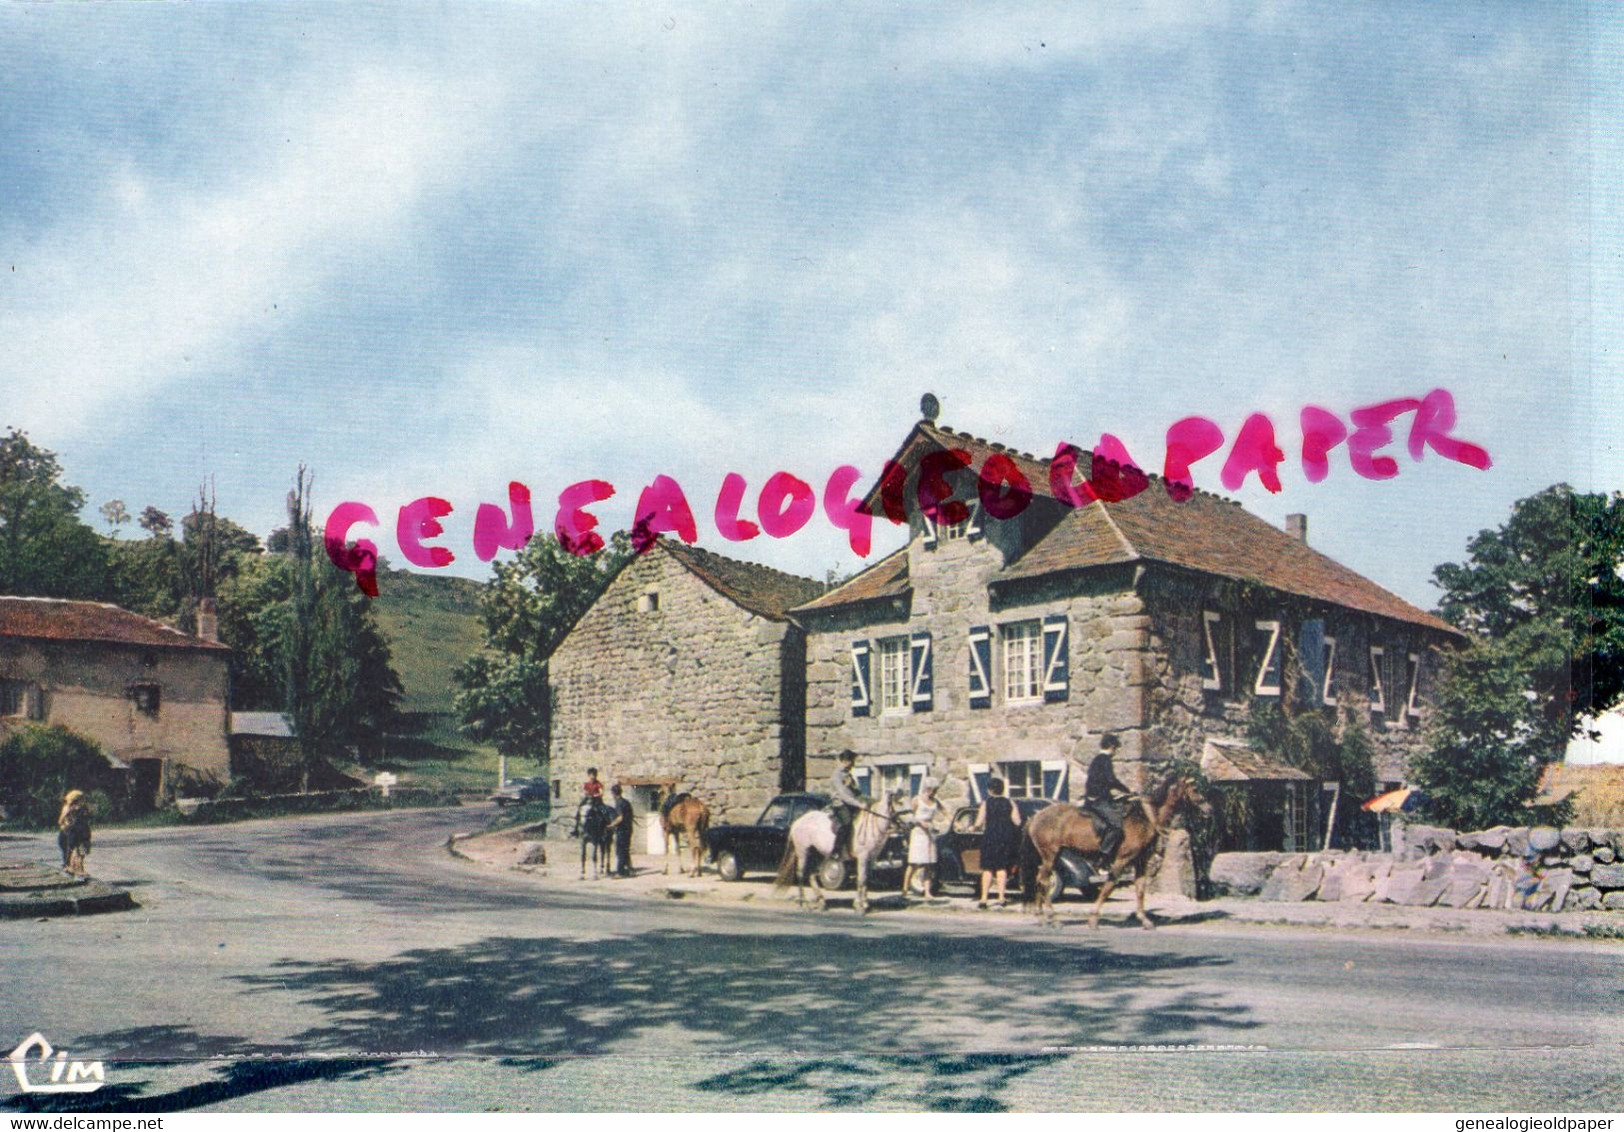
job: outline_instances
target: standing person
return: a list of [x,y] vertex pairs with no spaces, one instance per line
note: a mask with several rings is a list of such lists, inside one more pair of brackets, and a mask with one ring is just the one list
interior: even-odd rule
[[992,777],[987,784],[988,797],[984,799],[978,811],[976,828],[982,831],[980,897],[978,907],[986,908],[992,883],[996,877],[1000,905],[1007,903],[1007,887],[1008,871],[1017,864],[1021,816],[1013,802],[1004,796],[1005,784],[1000,777]]
[[839,858],[844,854],[851,827],[857,813],[871,805],[870,800],[859,791],[853,771],[858,757],[854,751],[847,749],[840,752],[836,758],[836,767],[830,782],[831,801],[828,810],[835,828],[835,838],[831,856]]
[[935,869],[938,860],[934,824],[940,808],[936,796],[938,785],[936,778],[926,776],[921,785],[921,793],[913,808],[908,846],[907,865],[902,888],[905,895],[912,891],[911,882],[916,873],[922,875],[924,896],[931,896]]
[[86,875],[85,858],[91,846],[91,832],[89,808],[83,792],[75,789],[66,793],[58,821],[59,831],[58,841],[64,869],[72,875],[81,876]]
[[631,862],[631,845],[634,821],[634,813],[631,804],[623,795],[623,788],[617,784],[611,787],[613,816],[608,826],[614,833],[615,865],[615,875],[619,877],[630,877],[633,873]]
[[1086,774],[1083,809],[1094,818],[1104,867],[1110,868],[1123,837],[1123,816],[1122,799],[1132,794],[1131,789],[1117,779],[1114,769],[1113,755],[1121,743],[1115,734],[1105,734],[1100,741],[1100,751],[1091,762]]

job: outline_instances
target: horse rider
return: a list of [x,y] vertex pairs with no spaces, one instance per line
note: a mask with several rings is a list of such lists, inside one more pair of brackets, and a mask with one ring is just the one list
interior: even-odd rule
[[1124,835],[1122,802],[1134,792],[1117,778],[1114,770],[1113,753],[1121,744],[1115,734],[1105,734],[1100,741],[1100,751],[1091,762],[1086,772],[1083,808],[1095,821],[1100,851],[1107,867],[1113,862]]
[[575,835],[579,834],[581,823],[589,807],[603,804],[603,785],[599,778],[598,767],[588,767],[587,778],[582,787],[582,795],[575,813]]
[[870,806],[871,800],[858,790],[853,770],[858,757],[854,751],[847,749],[836,755],[836,768],[831,778],[829,792],[831,799],[828,809],[835,832],[835,842],[830,856],[839,857],[845,854],[849,847],[849,834],[856,814]]

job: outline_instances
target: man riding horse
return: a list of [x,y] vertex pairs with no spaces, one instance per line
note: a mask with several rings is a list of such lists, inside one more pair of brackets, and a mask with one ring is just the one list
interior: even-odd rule
[[857,814],[871,805],[871,800],[858,789],[853,771],[858,756],[851,749],[840,751],[836,758],[836,767],[831,779],[829,792],[831,799],[828,809],[835,831],[835,842],[831,856],[840,857],[847,854],[850,829]]
[[1134,792],[1116,778],[1112,753],[1121,745],[1115,734],[1106,734],[1101,739],[1099,752],[1092,761],[1086,774],[1082,809],[1094,819],[1102,857],[1107,864],[1113,861],[1124,835],[1122,802]]

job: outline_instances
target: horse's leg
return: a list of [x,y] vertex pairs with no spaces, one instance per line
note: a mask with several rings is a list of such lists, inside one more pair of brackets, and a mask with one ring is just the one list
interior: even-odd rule
[[1098,927],[1102,908],[1107,898],[1117,885],[1117,875],[1113,868],[1108,874],[1107,880],[1103,886],[1092,910],[1089,922],[1090,929],[1097,929]]
[[858,857],[857,864],[856,893],[854,900],[854,908],[860,914],[866,914],[868,910],[867,889],[867,879],[868,863],[865,857]]
[[672,850],[671,843],[673,834],[669,826],[662,824],[663,842],[663,853],[665,858],[664,871],[665,875],[669,876]]
[[1145,906],[1148,877],[1147,871],[1142,864],[1136,867],[1136,876],[1135,883],[1137,898],[1137,915],[1141,924],[1145,929],[1150,930],[1155,928],[1155,922],[1148,914]]

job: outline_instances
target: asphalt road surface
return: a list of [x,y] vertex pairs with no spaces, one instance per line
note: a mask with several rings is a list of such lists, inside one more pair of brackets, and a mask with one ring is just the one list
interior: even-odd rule
[[[448,833],[479,827],[485,811],[469,808],[97,834],[94,873],[133,886],[140,910],[78,919],[0,923],[0,1052],[37,1030],[71,1058],[105,1060],[106,1087],[82,1096],[19,1094],[7,1072],[0,1105],[11,1109],[456,1110],[1010,1109],[1619,1111],[1624,1104],[1624,945],[1556,940],[1463,939],[1200,923],[1147,932],[1127,927],[1047,929],[1015,914],[811,913],[784,907],[627,898],[611,882],[543,884],[452,860],[441,848]],[[6,855],[50,858],[55,845],[44,839],[0,844]]]

